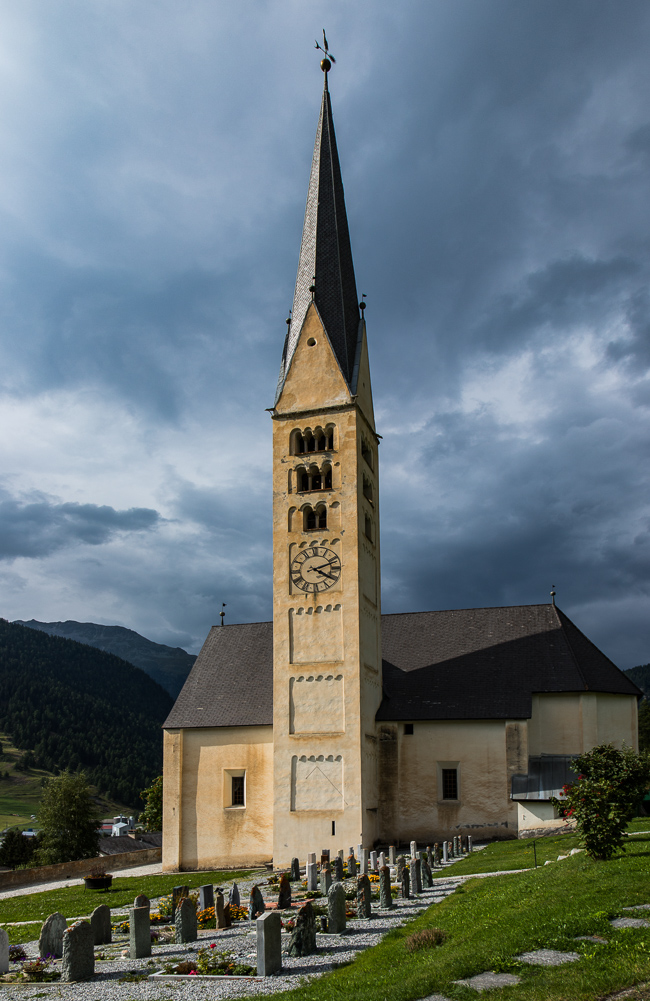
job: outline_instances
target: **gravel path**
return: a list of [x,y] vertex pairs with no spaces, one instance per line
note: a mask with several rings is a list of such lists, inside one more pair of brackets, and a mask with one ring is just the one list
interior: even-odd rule
[[[111,945],[96,947],[96,972],[92,981],[72,984],[54,983],[23,986],[0,985],[0,997],[18,994],[22,998],[60,998],[64,1001],[116,1001],[135,999],[146,1001],[168,1001],[169,997],[201,1001],[217,998],[231,998],[267,994],[298,987],[302,977],[312,978],[334,969],[339,964],[353,961],[360,952],[379,943],[387,932],[402,925],[454,891],[463,878],[448,879],[444,877],[436,880],[433,888],[425,890],[421,896],[408,900],[397,899],[393,911],[379,911],[374,905],[372,918],[367,920],[349,919],[345,935],[317,934],[318,952],[310,956],[296,959],[283,954],[283,973],[261,980],[162,981],[119,982],[124,975],[155,972],[166,962],[196,955],[197,950],[214,942],[218,950],[230,950],[242,961],[256,965],[256,931],[254,923],[240,922],[230,929],[199,931],[199,942],[186,946],[170,944],[154,945],[151,962],[128,959],[128,936],[116,935]],[[247,899],[254,880],[238,882],[243,902]],[[38,956],[38,942],[24,944],[29,957]],[[283,933],[283,949],[288,945],[289,933]],[[316,903],[327,903],[325,897]]]

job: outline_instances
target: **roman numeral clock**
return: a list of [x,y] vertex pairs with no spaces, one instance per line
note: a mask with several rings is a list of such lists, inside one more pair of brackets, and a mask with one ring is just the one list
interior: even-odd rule
[[339,581],[341,573],[341,565],[338,555],[331,549],[314,545],[300,552],[291,563],[291,577],[293,584],[304,592],[317,593],[327,591]]

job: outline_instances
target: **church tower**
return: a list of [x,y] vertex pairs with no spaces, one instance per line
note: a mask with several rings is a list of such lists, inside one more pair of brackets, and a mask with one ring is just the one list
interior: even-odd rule
[[378,437],[375,430],[363,305],[358,300],[328,84],[329,59],[321,62],[325,78],[308,191],[292,314],[284,346],[273,418],[273,526],[274,594],[273,623],[274,861],[277,866],[312,851],[371,845],[377,836],[377,746],[375,715],[381,700],[380,580],[378,485]]

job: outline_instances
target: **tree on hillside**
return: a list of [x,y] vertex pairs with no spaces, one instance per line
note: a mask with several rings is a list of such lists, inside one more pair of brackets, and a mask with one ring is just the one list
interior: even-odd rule
[[0,865],[14,869],[20,866],[29,865],[32,861],[39,844],[39,837],[25,837],[19,828],[10,828],[4,836],[0,848]]
[[163,780],[162,775],[156,778],[151,785],[140,794],[142,799],[145,803],[145,808],[139,816],[139,822],[144,823],[146,831],[162,831],[162,825]]
[[639,747],[640,751],[650,751],[650,703],[644,698],[639,706],[638,719],[638,725]]
[[650,758],[645,752],[638,753],[626,747],[619,751],[611,744],[602,744],[576,758],[572,766],[579,776],[575,783],[564,787],[565,799],[552,798],[552,802],[564,818],[575,820],[582,844],[588,855],[597,860],[609,860],[620,850],[625,850],[624,840],[627,836],[625,828],[634,815],[641,799],[650,784]]
[[52,864],[93,857],[98,854],[99,836],[97,832],[98,823],[95,806],[85,773],[81,772],[76,773],[64,772],[59,776],[49,780],[45,786],[38,813],[38,820],[41,831],[41,841],[37,856],[40,864]]

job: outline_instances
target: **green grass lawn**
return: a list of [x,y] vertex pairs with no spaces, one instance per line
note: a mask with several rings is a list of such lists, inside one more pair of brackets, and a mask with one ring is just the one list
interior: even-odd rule
[[97,905],[105,904],[112,908],[121,908],[132,905],[136,894],[144,893],[151,899],[170,893],[175,885],[186,885],[191,889],[210,883],[218,885],[250,877],[251,871],[231,872],[215,871],[196,873],[177,873],[169,875],[155,875],[139,877],[116,876],[113,880],[111,889],[107,891],[92,891],[84,889],[83,880],[75,880],[75,886],[36,893],[29,893],[0,900],[0,927],[4,926],[9,935],[11,945],[38,938],[39,924],[24,928],[6,925],[7,922],[32,921],[42,922],[49,914],[58,911],[70,919],[89,915]]
[[[407,925],[390,933],[378,946],[359,955],[354,963],[299,988],[299,995],[288,992],[274,995],[275,1001],[298,996],[302,1001],[414,1001],[436,992],[456,1001],[479,997],[474,991],[453,984],[454,980],[470,977],[483,971],[512,972],[522,977],[521,983],[498,993],[509,1001],[594,1001],[620,989],[650,980],[650,929],[612,930],[608,918],[620,915],[624,906],[650,902],[650,834],[631,838],[625,855],[608,863],[594,863],[583,854],[531,871],[472,881]],[[541,947],[578,952],[581,960],[568,966],[552,968],[532,967],[517,963],[516,954]],[[448,941],[436,948],[412,954],[406,951],[405,940],[414,931],[437,926],[449,933]],[[558,837],[548,852],[556,857],[574,844],[573,836]],[[607,945],[575,941],[575,936],[599,933],[609,940]],[[493,846],[505,854],[512,842]],[[464,863],[458,863],[451,871],[456,875]],[[646,822],[636,828],[650,829]]]

